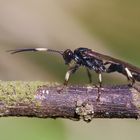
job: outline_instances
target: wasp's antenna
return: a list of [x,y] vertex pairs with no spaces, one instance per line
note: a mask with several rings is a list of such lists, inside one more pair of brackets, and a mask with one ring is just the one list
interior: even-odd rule
[[26,48],[24,49],[19,49],[9,50],[6,52],[11,52],[9,53],[13,54],[21,52],[32,51],[44,51],[51,52],[58,53],[62,55],[63,55],[63,51],[59,51],[46,48]]

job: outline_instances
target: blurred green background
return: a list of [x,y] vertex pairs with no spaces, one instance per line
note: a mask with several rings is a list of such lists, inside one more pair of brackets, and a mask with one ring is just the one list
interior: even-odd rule
[[[64,50],[67,48],[73,49],[80,47],[86,47],[91,48],[99,52],[107,54],[127,61],[137,66],[140,66],[139,58],[140,42],[140,1],[136,0],[135,1],[127,0],[85,0],[73,0],[69,1],[61,0],[41,0],[37,1],[29,0],[20,0],[22,1],[14,0],[10,1],[6,0],[0,0],[0,74],[1,80],[20,80],[33,81],[37,80],[63,83],[65,73],[67,68],[64,64],[63,59],[60,57],[52,54],[38,53],[30,53],[14,55],[11,55],[5,52],[7,49],[34,47],[46,47],[60,50]],[[80,140],[105,139],[124,140],[139,139],[140,135],[139,131],[140,127],[140,122],[135,120],[95,119],[91,123],[87,124],[81,121],[75,122],[68,120],[56,119],[58,120],[30,118],[6,118],[0,118],[0,140],[24,140],[22,139],[30,140],[67,140],[82,139]],[[104,84],[112,84],[121,83],[125,83],[127,82],[126,78],[117,74],[104,74]],[[85,71],[82,67],[75,75],[70,78],[70,83],[75,84],[87,84],[88,82]],[[94,83],[97,81],[97,77],[95,73],[93,73]],[[114,80],[109,80],[111,78]]]

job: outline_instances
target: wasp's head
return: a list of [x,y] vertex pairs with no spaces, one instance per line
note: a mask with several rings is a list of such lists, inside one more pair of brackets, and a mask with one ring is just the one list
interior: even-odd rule
[[65,64],[68,64],[73,60],[74,56],[73,52],[69,49],[68,48],[65,52],[64,50],[63,57],[65,61]]

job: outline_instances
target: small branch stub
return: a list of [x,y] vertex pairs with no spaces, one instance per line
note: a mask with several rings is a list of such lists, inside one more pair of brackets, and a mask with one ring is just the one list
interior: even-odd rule
[[67,118],[73,120],[78,120],[82,119],[87,122],[90,122],[94,118],[139,118],[140,114],[140,96],[139,92],[135,89],[127,86],[128,85],[116,86],[111,86],[102,88],[101,93],[100,101],[96,101],[98,89],[94,87],[84,86],[69,86],[60,93],[59,94],[58,89],[62,85],[54,84],[50,84],[43,82],[6,82],[0,81],[0,117],[9,116],[26,116],[30,117],[53,118]]
[[94,117],[94,108],[92,104],[93,103],[88,102],[88,101],[83,103],[79,101],[77,101],[76,114],[80,116],[80,118],[87,122],[90,122]]

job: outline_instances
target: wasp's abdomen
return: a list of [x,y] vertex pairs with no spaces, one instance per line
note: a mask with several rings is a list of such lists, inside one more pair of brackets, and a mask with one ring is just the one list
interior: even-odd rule
[[140,82],[140,73],[132,73],[133,76],[135,80]]

